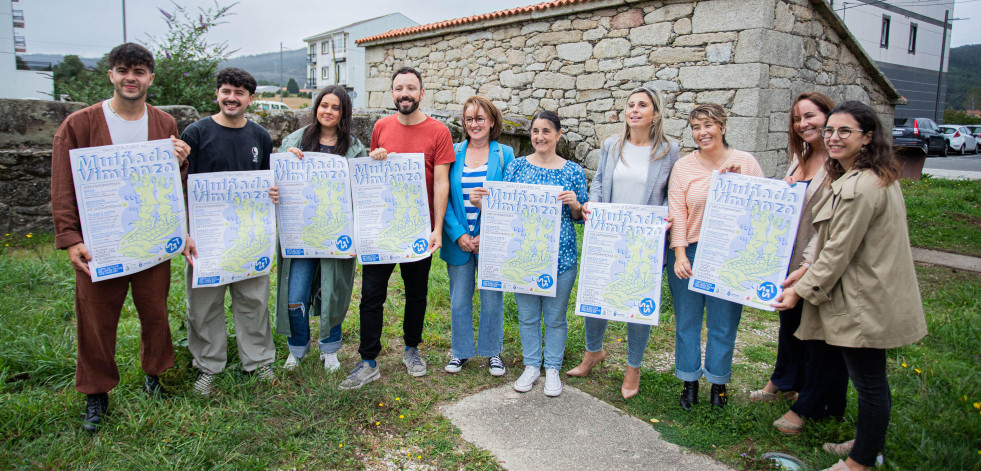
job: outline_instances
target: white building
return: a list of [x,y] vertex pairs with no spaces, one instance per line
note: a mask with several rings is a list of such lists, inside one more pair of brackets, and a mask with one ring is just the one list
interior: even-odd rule
[[365,65],[364,50],[355,44],[356,39],[378,34],[386,31],[418,25],[419,24],[398,12],[358,22],[303,39],[308,45],[308,75],[306,88],[318,90],[327,85],[336,84],[345,86],[350,94],[355,108],[364,108],[366,103],[365,82]]
[[27,52],[26,40],[18,30],[24,27],[24,19],[23,10],[13,8],[19,0],[11,0],[0,12],[0,98],[33,99],[51,100],[54,92],[53,79],[50,63],[43,63],[21,62],[20,67],[27,70],[19,70],[16,54]]
[[[908,100],[908,104],[896,106],[895,117],[927,117],[941,123],[945,103],[946,85],[951,36],[954,14],[954,0],[911,1],[907,0],[831,0],[832,7],[869,55],[902,95]],[[945,20],[947,20],[947,31],[944,35]]]

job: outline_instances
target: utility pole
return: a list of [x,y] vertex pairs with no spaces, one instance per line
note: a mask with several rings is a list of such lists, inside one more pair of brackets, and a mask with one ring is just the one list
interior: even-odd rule
[[122,0],[122,20],[123,38],[123,42],[126,43],[127,42],[126,21],[126,4],[125,0]]
[[[280,46],[280,63],[281,81],[280,83],[282,84],[284,79],[283,62],[283,44],[281,41]],[[280,99],[281,97],[281,102],[283,102],[283,95],[282,90],[281,88]]]
[[947,27],[949,20],[949,10],[945,10],[945,16],[943,24],[943,30],[941,46],[940,63],[938,76],[935,111],[935,122],[942,123],[942,117],[940,114],[940,98],[943,75],[944,63],[946,47]]

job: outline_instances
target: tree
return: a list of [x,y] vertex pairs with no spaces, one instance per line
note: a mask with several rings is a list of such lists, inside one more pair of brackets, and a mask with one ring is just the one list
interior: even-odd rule
[[154,85],[148,91],[148,102],[158,105],[191,105],[202,113],[215,113],[218,109],[215,100],[215,78],[219,62],[226,59],[233,51],[229,51],[226,43],[209,43],[205,36],[208,31],[218,25],[226,23],[225,18],[231,15],[230,11],[237,3],[221,7],[216,0],[213,7],[199,8],[196,17],[184,7],[174,2],[175,11],[171,13],[159,8],[169,31],[161,41],[150,36],[151,48],[156,60]]
[[981,87],[970,87],[966,92],[966,98],[964,102],[964,109],[971,110],[977,110],[980,105],[981,107]]
[[[112,85],[108,77],[108,68],[107,55],[104,55],[94,67],[88,69],[83,65],[81,69],[71,71],[77,64],[73,65],[70,63],[61,73],[65,80],[60,83],[58,79],[61,63],[55,70],[55,98],[59,99],[64,95],[68,101],[75,101],[93,104],[112,97],[113,91]],[[66,60],[73,56],[66,56]]]
[[295,79],[291,77],[288,82],[286,89],[289,93],[294,94],[298,94],[300,90],[298,84]]

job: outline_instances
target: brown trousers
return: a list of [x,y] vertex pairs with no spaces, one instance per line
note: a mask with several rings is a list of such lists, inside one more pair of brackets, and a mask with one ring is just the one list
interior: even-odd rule
[[115,359],[117,331],[123,303],[131,286],[135,305],[141,324],[140,358],[143,371],[149,375],[158,375],[174,365],[174,353],[168,319],[167,302],[170,285],[170,260],[148,269],[129,275],[93,283],[88,275],[76,270],[75,311],[76,315],[78,351],[76,373],[76,389],[83,394],[96,394],[110,392],[119,382],[120,378]]

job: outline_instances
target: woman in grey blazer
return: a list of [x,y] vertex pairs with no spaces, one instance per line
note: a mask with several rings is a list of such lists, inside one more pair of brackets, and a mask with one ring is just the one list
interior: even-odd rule
[[[623,135],[609,137],[603,142],[597,170],[589,188],[589,201],[663,206],[667,204],[667,187],[671,169],[680,157],[678,144],[668,140],[663,128],[663,105],[659,91],[647,86],[632,90],[627,100],[624,115],[626,125]],[[621,392],[625,399],[638,394],[640,382],[640,367],[649,338],[651,326],[647,325],[628,323],[628,359]],[[604,361],[603,339],[607,324],[607,320],[587,317],[584,319],[586,352],[581,364],[565,374],[572,376],[586,376],[597,363]],[[588,217],[588,202],[582,211]]]

